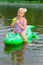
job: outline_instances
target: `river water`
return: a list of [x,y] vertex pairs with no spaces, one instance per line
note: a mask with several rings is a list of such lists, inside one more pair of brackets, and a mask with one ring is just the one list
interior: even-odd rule
[[[0,65],[43,65],[43,4],[39,5],[38,5],[32,4],[34,5],[30,4],[25,5],[27,4],[1,4],[0,2]],[[16,16],[17,14],[17,9],[20,7],[26,7],[28,10],[26,15],[25,15],[28,21],[28,24],[31,25],[35,25],[36,27],[37,28],[32,30],[40,37],[40,40],[36,40],[31,43],[33,45],[31,46],[28,44],[23,43],[22,45],[18,45],[10,46],[6,45],[3,43],[4,35],[5,34],[7,34],[5,33],[13,30],[9,27],[9,25],[12,20],[12,18]]]

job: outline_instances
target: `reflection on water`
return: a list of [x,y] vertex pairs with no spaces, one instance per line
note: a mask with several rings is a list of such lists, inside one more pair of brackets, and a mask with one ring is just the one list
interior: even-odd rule
[[[38,62],[39,64],[39,65],[43,63],[43,9],[41,6],[42,9],[38,8],[35,8],[35,9],[31,7],[27,7],[28,9],[28,11],[26,15],[27,20],[29,20],[28,24],[32,24],[37,26],[37,28],[33,30],[35,33],[39,35],[40,38],[41,39],[36,41],[35,39],[31,44],[33,45],[31,47],[29,44],[23,43],[22,45],[18,45],[12,46],[4,45],[3,41],[4,35],[5,34],[10,31],[12,31],[12,28],[9,27],[10,22],[11,22],[13,17],[17,15],[16,12],[17,14],[17,9],[19,8],[13,5],[14,6],[9,6],[5,5],[7,6],[3,5],[5,6],[0,6],[0,65],[30,65],[34,64],[35,65],[36,64],[37,65]],[[19,7],[20,7],[20,6],[19,5]],[[25,6],[24,5],[24,7],[25,7]]]
[[[13,62],[13,64],[21,65],[23,62],[23,55],[25,52],[26,46],[25,48],[26,44],[22,44],[24,45],[16,45],[18,46],[14,45],[16,46],[10,46],[12,47],[5,46],[5,47],[4,51],[10,54],[11,53],[11,59]],[[11,51],[12,51],[13,52],[11,52]],[[16,61],[15,62],[15,60],[16,60]]]

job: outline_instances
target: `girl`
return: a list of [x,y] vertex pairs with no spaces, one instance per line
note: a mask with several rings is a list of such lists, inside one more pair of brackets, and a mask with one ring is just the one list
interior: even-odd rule
[[16,18],[15,16],[16,20],[14,27],[14,33],[19,33],[22,37],[24,40],[24,42],[27,42],[27,39],[24,31],[25,31],[27,23],[27,21],[25,17],[24,16],[27,11],[27,9],[25,8],[19,8],[17,13],[17,17]]

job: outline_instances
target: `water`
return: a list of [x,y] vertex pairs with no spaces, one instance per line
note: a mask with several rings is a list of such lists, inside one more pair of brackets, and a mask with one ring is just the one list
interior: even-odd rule
[[[43,5],[41,5],[39,6],[39,5],[38,6],[37,5],[34,5],[31,7],[31,5],[21,5],[20,4],[17,6],[17,4],[16,5],[4,5],[4,4],[3,5],[0,5],[0,65],[32,65],[33,64],[33,65],[38,65],[39,64],[39,65],[43,65],[43,8],[42,7],[43,7]],[[17,9],[22,6],[22,7],[26,7],[28,10],[27,14],[26,14],[26,17],[28,21],[28,24],[34,25],[38,28],[35,29],[33,30],[34,32],[39,35],[40,38],[40,40],[37,41],[35,40],[34,42],[32,42],[32,46],[29,46],[29,44],[25,44],[25,43],[21,45],[17,45],[17,46],[8,46],[8,45],[6,45],[3,43],[4,35],[6,32],[13,30],[9,27],[9,25],[12,20],[13,17],[15,17],[17,15]],[[37,6],[37,7],[36,7]]]

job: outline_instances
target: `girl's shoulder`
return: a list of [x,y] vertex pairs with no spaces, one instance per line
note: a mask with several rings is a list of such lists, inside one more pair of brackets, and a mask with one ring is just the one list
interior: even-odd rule
[[23,20],[26,21],[28,20],[24,17]]

